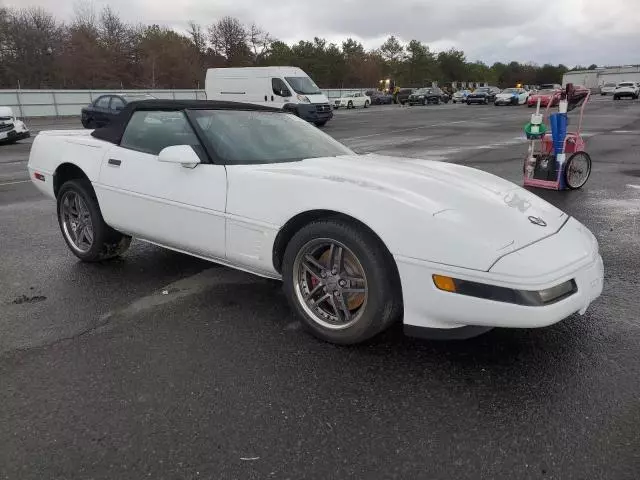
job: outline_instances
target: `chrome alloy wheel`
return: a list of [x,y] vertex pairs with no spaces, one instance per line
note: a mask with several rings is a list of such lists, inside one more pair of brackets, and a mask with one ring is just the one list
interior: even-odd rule
[[324,238],[311,240],[301,248],[295,259],[293,269],[295,294],[299,303],[310,318],[320,326],[333,330],[343,330],[355,324],[365,311],[368,298],[368,289],[366,275],[360,262],[350,249],[338,241]]
[[89,251],[93,245],[94,239],[94,232],[90,212],[83,198],[76,191],[67,191],[62,198],[60,216],[64,234],[71,246],[80,252],[85,253]]

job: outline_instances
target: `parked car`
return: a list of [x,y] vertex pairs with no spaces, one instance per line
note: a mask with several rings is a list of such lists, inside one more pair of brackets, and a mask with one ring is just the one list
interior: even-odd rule
[[[43,131],[35,138],[28,162],[29,177],[39,190],[56,201],[59,229],[70,251],[82,261],[98,262],[124,254],[133,238],[283,282],[285,295],[304,326],[318,338],[339,344],[361,343],[401,320],[408,334],[471,337],[494,327],[542,328],[584,311],[602,293],[604,269],[596,237],[580,222],[526,189],[486,172],[457,164],[373,155],[360,156],[299,117],[265,106],[226,102],[154,100],[130,103],[109,127],[83,131]],[[241,297],[242,283],[233,287]]]
[[11,107],[4,106],[0,108],[0,143],[8,144],[16,142],[20,140],[28,138],[30,136],[30,132],[26,125],[23,121],[17,119]]
[[268,106],[285,110],[294,114],[320,127],[324,125],[333,118],[333,112],[328,98],[319,88],[307,73],[298,67],[288,66],[271,66],[267,67],[249,67],[211,68],[207,69],[205,81],[205,91],[207,100],[231,101]]
[[506,88],[496,95],[496,98],[494,102],[495,106],[502,105],[523,105],[528,101],[529,93],[525,89],[521,88]]
[[407,102],[409,97],[416,89],[412,88],[404,88],[399,90],[398,95],[398,102],[403,105]]
[[393,96],[387,92],[375,91],[367,91],[366,94],[370,97],[371,101],[371,105],[376,105],[391,104],[393,101]]
[[118,95],[112,94],[103,95],[98,97],[89,105],[81,110],[81,123],[86,128],[92,129],[104,126],[111,122],[124,108],[128,103],[138,100],[154,99],[155,97],[149,94],[137,94],[130,93]]
[[613,99],[618,100],[622,98],[626,98],[639,99],[640,89],[639,85],[635,82],[620,82],[616,87],[613,92]]
[[448,103],[450,97],[443,91],[437,87],[429,87],[427,88],[423,88],[417,89],[408,97],[407,101],[409,105],[420,104],[425,105],[430,103],[435,104],[444,103]]
[[469,90],[461,90],[454,92],[454,93],[452,97],[452,101],[454,104],[459,102],[462,103],[466,102],[466,97],[472,92]]
[[547,107],[550,102],[552,107],[557,106],[559,102],[560,98],[560,93],[561,89],[540,89],[533,94],[529,96],[527,102],[527,106],[530,108],[536,107],[538,99],[540,99],[541,107]]
[[334,109],[344,108],[348,109],[360,107],[367,108],[371,105],[371,98],[367,95],[360,92],[352,93],[345,94],[339,98],[334,100]]
[[600,91],[601,96],[605,96],[613,93],[616,87],[616,84],[612,82],[606,82],[601,86]]
[[484,104],[486,105],[495,101],[497,93],[500,91],[497,87],[486,86],[488,87],[479,87],[477,88],[467,96],[466,101],[467,105],[476,104]]

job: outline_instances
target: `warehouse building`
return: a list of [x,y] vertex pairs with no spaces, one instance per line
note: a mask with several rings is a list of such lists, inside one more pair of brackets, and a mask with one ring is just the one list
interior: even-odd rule
[[591,70],[570,71],[564,74],[562,84],[564,86],[568,83],[572,83],[578,85],[582,85],[594,91],[598,91],[605,83],[611,83],[616,84],[625,81],[629,81],[640,82],[640,65],[634,66],[608,67]]

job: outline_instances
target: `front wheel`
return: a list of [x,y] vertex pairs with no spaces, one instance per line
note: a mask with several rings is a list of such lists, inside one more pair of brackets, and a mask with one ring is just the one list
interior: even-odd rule
[[347,109],[351,109],[354,108],[352,101],[349,101],[347,105]]
[[364,106],[364,108],[368,108],[370,104],[370,102],[369,101],[365,101]]
[[378,239],[368,232],[346,221],[337,218],[317,221],[302,228],[292,239],[286,249],[283,264],[284,290],[291,306],[301,319],[304,326],[315,336],[328,342],[345,345],[362,342],[378,334],[400,318],[401,308],[401,296],[397,270],[392,258]]
[[124,253],[130,245],[131,237],[124,235],[108,226],[104,221],[93,188],[88,180],[70,180],[62,185],[57,197],[57,211],[59,225],[65,241],[74,255],[86,262],[94,262],[109,259]]
[[315,125],[318,127],[322,127],[326,125],[327,121],[325,120],[326,121],[321,121],[315,122]]
[[589,178],[591,171],[591,157],[585,152],[576,152],[568,158],[565,168],[565,181],[567,186],[571,189],[578,189],[585,185]]

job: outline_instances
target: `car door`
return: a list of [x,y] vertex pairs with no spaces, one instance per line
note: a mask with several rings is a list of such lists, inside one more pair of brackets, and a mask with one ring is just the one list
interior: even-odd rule
[[109,121],[109,108],[111,97],[110,95],[103,95],[95,100],[93,108],[93,120],[97,126],[102,126],[106,125]]
[[174,145],[191,145],[205,162],[207,157],[184,112],[135,111],[125,130],[119,145],[115,145],[108,151],[103,159],[96,189],[102,213],[107,223],[120,231],[161,245],[213,259],[225,259],[225,214],[227,181],[225,166],[202,162],[191,169],[180,164],[159,162],[158,155],[163,148]]
[[123,99],[119,96],[114,96],[111,97],[109,109],[109,116],[111,120],[118,115],[124,109],[125,103]]
[[280,78],[275,77],[271,79],[272,87],[272,94],[270,97],[271,101],[276,103],[275,107],[276,106],[281,106],[285,104],[291,96],[291,92],[285,82]]

